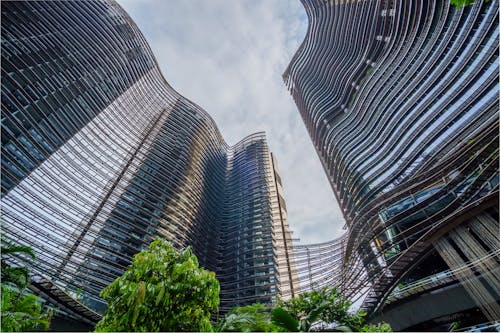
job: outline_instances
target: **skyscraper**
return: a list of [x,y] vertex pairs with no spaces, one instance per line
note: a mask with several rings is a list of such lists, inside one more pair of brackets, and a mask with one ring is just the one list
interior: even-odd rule
[[165,81],[145,39],[127,14],[114,1],[6,1],[2,4],[2,225],[5,239],[32,246],[37,255],[32,270],[46,282],[37,284],[41,292],[65,299],[64,290],[70,294],[81,292],[83,301],[93,310],[101,311],[105,306],[98,293],[124,271],[134,254],[146,247],[156,237],[164,237],[179,248],[191,245],[202,266],[215,272],[221,284],[221,309],[256,302],[269,303],[284,290],[291,290],[290,268],[280,256],[293,254],[291,247],[286,245],[289,233],[279,176],[263,132],[250,135],[234,146],[228,146],[211,117],[198,106],[180,95]]
[[[305,123],[346,220],[348,231],[345,238],[329,243],[331,262],[337,264],[338,253],[342,256],[341,264],[330,269],[346,295],[354,299],[367,294],[362,305],[373,317],[390,321],[395,329],[434,329],[452,321],[461,321],[463,325],[500,319],[497,302],[500,283],[498,260],[498,1],[475,1],[472,6],[455,7],[448,1],[364,1],[302,1],[309,20],[307,35],[283,76]],[[302,258],[307,251],[295,254]],[[319,247],[309,246],[310,251]]]

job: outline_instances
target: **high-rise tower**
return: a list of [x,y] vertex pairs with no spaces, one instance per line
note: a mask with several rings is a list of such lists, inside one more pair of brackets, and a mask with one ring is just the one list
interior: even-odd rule
[[[342,255],[341,272],[332,273],[347,296],[357,298],[363,290],[368,290],[363,306],[374,316],[384,309],[384,319],[391,321],[395,330],[411,327],[416,330],[434,328],[455,318],[463,320],[463,324],[500,319],[497,303],[499,298],[498,237],[498,1],[475,1],[472,6],[453,7],[448,0],[436,1],[364,1],[302,1],[309,19],[307,35],[284,74],[284,79],[298,107],[347,222],[348,231],[346,237],[330,244],[331,263],[338,263],[336,252]],[[444,306],[422,306],[442,302]],[[303,253],[321,249],[313,246]]]
[[[2,6],[2,227],[5,239],[31,246],[38,256],[33,265],[34,273],[41,276],[36,287],[45,294],[66,302],[67,311],[74,311],[66,294],[81,291],[83,300],[93,310],[103,310],[104,304],[97,294],[130,264],[132,255],[144,248],[156,237],[164,237],[180,248],[191,244],[202,266],[215,272],[221,283],[221,309],[254,302],[269,303],[293,282],[283,275],[289,271],[281,257],[281,249],[291,254],[291,247],[285,246],[288,225],[277,207],[278,202],[284,202],[277,186],[273,159],[263,133],[251,135],[232,147],[226,144],[214,122],[206,112],[174,91],[164,79],[144,38],[130,18],[114,1],[3,1]],[[77,310],[89,321],[96,317],[80,305]]]

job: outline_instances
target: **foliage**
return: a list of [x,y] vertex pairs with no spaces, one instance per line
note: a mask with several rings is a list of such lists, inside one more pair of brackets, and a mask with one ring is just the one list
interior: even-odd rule
[[292,332],[296,332],[299,331],[299,321],[287,311],[280,307],[276,307],[278,308],[273,309],[272,314],[272,318],[271,316],[272,321],[275,325],[283,327],[286,331]]
[[366,324],[361,327],[360,326],[359,332],[392,332],[392,328],[391,327],[388,323],[382,322],[383,323],[373,324]]
[[1,248],[1,273],[2,283],[4,284],[8,283],[17,286],[21,288],[26,287],[29,283],[29,272],[27,267],[14,267],[9,264],[8,261],[10,257],[15,254],[20,255],[26,255],[34,259],[35,255],[33,251],[30,247],[19,245],[15,245],[8,243],[2,243]]
[[460,323],[459,321],[455,321],[450,324],[449,331],[453,332],[454,331],[460,328]]
[[256,303],[256,304],[240,307],[236,307],[230,310],[222,320],[216,325],[216,331],[223,332],[273,332],[280,331],[282,328],[273,324],[271,321],[271,315],[270,310],[263,304]]
[[353,314],[347,319],[345,323],[355,331],[364,332],[392,332],[391,326],[387,323],[383,322],[375,324],[366,323],[365,318],[367,314],[364,310],[359,310],[357,313]]
[[323,289],[312,291],[308,293],[299,294],[299,297],[293,298],[287,301],[280,301],[278,306],[287,312],[298,321],[298,331],[310,331],[312,326],[321,322],[328,323],[336,323],[340,325],[345,324],[352,324],[349,320],[351,316],[349,312],[350,302],[342,297],[336,288],[323,288]]
[[475,0],[450,0],[450,3],[455,6],[468,6],[473,4]]
[[132,263],[122,276],[118,278],[105,288],[99,295],[108,302],[108,307],[102,319],[96,326],[96,331],[212,331],[210,320],[211,312],[215,312],[219,303],[219,285],[214,273],[199,268],[197,259],[189,247],[179,253],[166,240],[158,239],[151,243],[150,248],[135,255]]
[[[343,298],[336,288],[329,289],[324,287],[323,289],[302,294],[295,298],[285,301],[280,301],[277,308],[274,309],[271,314],[271,319],[274,324],[282,327],[288,331],[293,332],[300,331],[304,332],[308,331],[321,330],[327,325],[327,330],[332,331],[351,332],[349,331],[376,332],[391,332],[391,326],[385,323],[373,324],[367,324],[365,320],[366,312],[360,311],[353,313],[348,312],[352,302]],[[331,328],[332,323],[335,327]]]
[[[458,7],[461,6],[469,6],[474,4],[475,0],[450,0],[450,4],[451,4]],[[485,0],[486,3],[490,1],[491,0]]]
[[48,329],[52,315],[52,309],[43,309],[42,304],[36,296],[28,291],[29,280],[29,272],[28,268],[24,266],[20,267],[13,266],[8,262],[9,258],[15,255],[19,261],[23,254],[35,259],[34,251],[29,247],[6,243],[2,243],[1,248],[1,305],[1,331],[31,331],[43,329]]
[[41,302],[39,300],[34,294],[28,292],[24,289],[20,289],[2,283],[1,288],[1,331],[6,332],[33,331],[43,329],[49,329],[50,319],[52,315],[52,310],[50,309],[43,311]]

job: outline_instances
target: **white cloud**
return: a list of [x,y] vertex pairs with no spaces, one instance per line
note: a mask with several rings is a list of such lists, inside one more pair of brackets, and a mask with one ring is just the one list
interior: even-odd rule
[[302,243],[321,242],[335,238],[340,235],[344,221],[333,194],[298,111],[282,80],[281,76],[303,38],[307,27],[307,18],[303,8],[298,0],[178,0],[120,0],[119,2],[137,24],[150,44],[166,79],[176,90],[208,111],[214,119],[228,143],[232,145],[250,133],[266,130],[271,149],[277,157],[282,177],[288,211],[288,218],[295,237],[299,237]]

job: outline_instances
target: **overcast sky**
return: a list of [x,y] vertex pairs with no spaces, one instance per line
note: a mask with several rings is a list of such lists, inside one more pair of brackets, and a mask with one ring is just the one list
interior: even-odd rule
[[281,76],[304,37],[307,26],[307,16],[298,0],[118,0],[142,31],[151,46],[166,79],[181,94],[204,108],[214,119],[227,142],[232,145],[250,133],[265,130],[270,147],[277,157],[283,184],[288,211],[288,220],[296,238],[300,238],[301,244],[328,241],[341,235],[344,220],[295,104],[284,84]]

